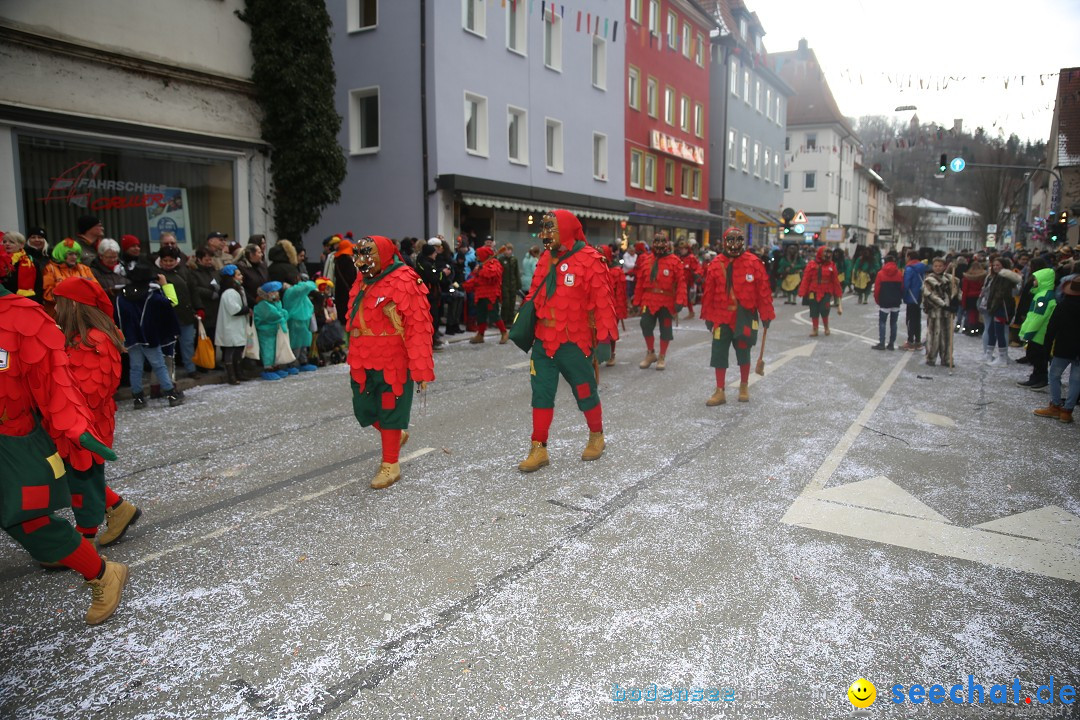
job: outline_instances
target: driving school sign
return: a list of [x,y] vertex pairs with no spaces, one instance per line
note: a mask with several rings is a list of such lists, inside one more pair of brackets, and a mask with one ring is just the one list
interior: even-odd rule
[[145,208],[166,204],[166,188],[160,184],[129,180],[111,180],[100,177],[104,163],[87,160],[78,163],[50,179],[50,186],[45,196],[38,199],[41,203],[64,202],[94,211],[117,210],[132,208]]

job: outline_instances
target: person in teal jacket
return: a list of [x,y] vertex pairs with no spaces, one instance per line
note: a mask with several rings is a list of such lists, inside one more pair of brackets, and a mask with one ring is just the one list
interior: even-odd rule
[[1028,354],[1032,367],[1031,374],[1025,385],[1033,389],[1038,389],[1048,386],[1048,354],[1044,344],[1048,323],[1057,303],[1055,295],[1056,275],[1054,268],[1043,268],[1034,272],[1035,285],[1032,300],[1026,317],[1020,329],[1020,338],[1028,344]]
[[279,380],[290,374],[298,374],[298,369],[274,371],[277,347],[277,337],[279,329],[288,334],[288,313],[282,306],[279,297],[283,286],[280,281],[271,281],[262,285],[257,292],[258,301],[254,308],[254,323],[260,347],[260,357],[263,367],[262,379],[268,381]]
[[286,289],[282,297],[282,305],[288,314],[288,330],[291,346],[300,372],[309,372],[314,371],[318,368],[308,361],[308,351],[312,344],[313,337],[310,325],[314,312],[314,306],[308,295],[318,291],[313,281],[302,281]]

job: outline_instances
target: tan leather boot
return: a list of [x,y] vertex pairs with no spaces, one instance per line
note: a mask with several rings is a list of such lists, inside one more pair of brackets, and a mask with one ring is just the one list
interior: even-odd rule
[[477,334],[472,337],[469,341],[470,344],[481,344],[485,342],[484,335],[482,332],[478,332]]
[[610,359],[606,361],[605,365],[609,367],[615,366],[616,364],[616,359],[614,351]]
[[665,370],[666,366],[666,356],[660,355],[657,360],[656,370],[661,371]]
[[749,402],[748,383],[740,383],[739,387],[738,402]]
[[1062,410],[1062,406],[1049,403],[1047,407],[1034,410],[1034,415],[1041,417],[1056,419],[1059,419]]
[[549,464],[549,458],[547,449],[544,443],[537,441],[533,441],[527,458],[519,464],[518,469],[522,472],[533,472]]
[[384,463],[380,464],[380,468],[372,480],[370,486],[374,489],[383,489],[389,487],[400,479],[401,475],[399,463]]
[[809,337],[818,337],[818,333],[819,334],[817,329],[813,329],[809,335]]
[[706,406],[711,407],[726,404],[726,395],[725,388],[721,387],[717,387],[712,395],[706,402]]
[[127,500],[123,500],[116,508],[106,508],[105,512],[107,525],[105,530],[97,536],[97,542],[99,546],[106,546],[120,540],[126,532],[129,526],[135,523],[141,516],[141,510]]
[[653,363],[657,362],[657,356],[655,352],[649,351],[644,360],[639,364],[639,368],[644,369],[648,369]]
[[501,332],[500,341],[499,339],[499,344],[507,344],[509,336],[509,331],[507,330]]
[[824,335],[828,337],[831,333],[830,334],[830,329],[828,325],[824,325]]
[[602,455],[606,446],[604,438],[603,432],[590,432],[588,441],[580,459],[584,461],[590,461],[599,459]]
[[401,433],[400,440],[399,449],[404,446],[407,442],[409,438],[409,434],[407,430],[402,430]]
[[86,583],[92,593],[92,602],[86,614],[85,619],[88,625],[97,625],[108,619],[115,611],[120,601],[123,589],[128,577],[128,567],[124,564],[106,561],[104,575],[99,579],[91,580]]

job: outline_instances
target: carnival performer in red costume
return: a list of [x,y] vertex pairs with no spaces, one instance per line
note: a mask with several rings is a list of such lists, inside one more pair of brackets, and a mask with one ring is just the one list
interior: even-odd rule
[[[114,396],[120,381],[123,337],[112,320],[113,308],[108,296],[97,282],[83,277],[70,277],[59,283],[53,292],[56,297],[56,319],[65,337],[71,372],[93,415],[93,426],[105,444],[111,447],[114,439],[116,405]],[[95,462],[86,470],[72,469],[67,473],[77,531],[89,539],[97,538],[98,546],[107,546],[119,540],[141,515],[141,510],[117,494],[106,484],[103,463]],[[102,520],[107,520],[106,530],[98,537],[97,532]]]
[[[799,291],[799,295],[804,298],[804,304],[809,305],[809,312],[812,323],[811,337],[818,337],[819,317],[824,327],[824,335],[830,335],[829,314],[833,299],[839,300],[843,292],[840,284],[838,272],[833,259],[833,253],[823,244],[817,250],[816,257],[807,264]],[[838,315],[842,315],[842,306],[837,305]]]
[[[123,564],[104,561],[90,541],[53,513],[72,504],[66,478],[66,465],[82,471],[103,459],[115,460],[115,454],[92,434],[92,416],[84,398],[75,385],[64,349],[65,337],[37,302],[9,293],[0,284],[0,520],[5,530],[40,563],[58,562],[82,574],[92,591],[92,601],[85,618],[87,623],[95,626],[110,617],[118,606],[129,569]],[[10,257],[0,248],[0,280],[11,271]]]
[[687,319],[695,318],[694,306],[697,284],[702,279],[702,268],[698,259],[692,251],[692,247],[686,239],[678,240],[676,254],[684,269],[685,279],[687,290],[687,302],[688,314]]
[[[656,370],[664,370],[666,366],[666,352],[673,337],[672,320],[687,304],[686,278],[682,263],[671,252],[671,243],[665,231],[660,231],[654,236],[651,254],[639,256],[636,267],[637,279],[635,284],[633,304],[641,308],[641,327],[647,347],[647,357],[638,365],[642,369],[646,369],[656,362]],[[658,321],[660,325],[660,351],[658,357],[654,349],[654,332]]]
[[711,366],[715,369],[716,389],[705,405],[714,406],[726,404],[725,389],[730,347],[734,346],[740,373],[739,402],[749,402],[748,385],[752,348],[756,343],[760,321],[767,329],[775,316],[771,287],[766,269],[760,259],[746,249],[745,240],[739,228],[731,227],[725,233],[723,239],[723,253],[709,263],[706,274],[701,315],[713,332]]
[[489,323],[495,325],[501,333],[500,344],[506,344],[508,337],[508,331],[505,324],[501,318],[500,305],[502,294],[503,266],[494,255],[494,249],[485,245],[476,249],[476,257],[478,265],[464,285],[465,290],[473,293],[476,304],[475,313],[477,334],[468,341],[472,344],[484,343],[484,334]]
[[399,450],[406,441],[415,383],[419,383],[422,391],[435,379],[432,348],[432,325],[426,286],[416,272],[403,263],[393,243],[384,236],[364,237],[353,250],[358,274],[349,294],[346,329],[350,335],[348,354],[355,416],[363,428],[372,425],[381,433],[382,463],[370,486],[376,489],[386,488],[400,479]]
[[[616,320],[621,323],[628,315],[628,304],[626,276],[619,262],[615,260],[613,250],[610,245],[604,245],[599,249],[609,266],[609,273],[612,284],[612,295]],[[616,340],[611,340],[611,357],[605,362],[608,367],[616,365],[615,352]]]
[[587,243],[580,221],[571,212],[559,209],[542,216],[540,235],[546,249],[539,259],[526,302],[532,301],[535,308],[535,336],[531,345],[530,374],[532,394],[532,444],[528,457],[518,465],[521,472],[532,472],[549,464],[547,443],[560,374],[569,383],[580,410],[584,413],[590,433],[581,459],[587,461],[599,459],[605,450],[601,407],[594,363],[607,359],[606,350],[618,336],[609,272],[600,253]]

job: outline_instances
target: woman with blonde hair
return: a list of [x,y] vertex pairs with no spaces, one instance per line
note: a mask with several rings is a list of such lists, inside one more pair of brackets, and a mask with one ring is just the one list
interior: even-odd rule
[[[116,405],[114,395],[119,384],[124,338],[112,319],[113,308],[110,299],[102,287],[92,278],[70,277],[60,282],[53,290],[56,303],[56,320],[64,334],[71,372],[92,413],[95,435],[111,448],[114,438]],[[96,537],[99,547],[117,542],[141,514],[141,510],[106,486],[103,462],[96,456],[88,470],[81,471],[71,468],[67,474],[77,531],[89,539]],[[98,528],[103,519],[107,522],[106,530],[98,536]]]
[[12,270],[4,284],[10,292],[41,301],[36,296],[37,269],[33,260],[25,251],[26,239],[20,232],[10,231],[3,234],[2,241],[4,249],[11,255]]

